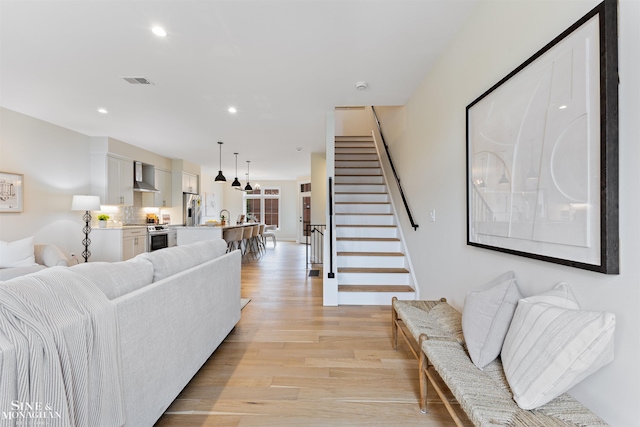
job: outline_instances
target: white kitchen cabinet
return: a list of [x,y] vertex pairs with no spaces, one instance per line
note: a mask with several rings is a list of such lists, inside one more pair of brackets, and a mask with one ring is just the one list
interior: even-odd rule
[[144,207],[169,207],[173,206],[172,201],[172,173],[161,169],[155,168],[155,188],[160,191],[156,193],[143,193],[142,197]]
[[198,193],[198,175],[190,174],[192,173],[182,172],[182,192],[193,193]]
[[114,205],[133,206],[133,183],[134,179],[133,162],[132,160],[110,154],[97,153],[91,155],[91,183],[92,193],[100,196],[101,204],[106,205]]
[[100,229],[95,227],[90,234],[91,244],[89,248],[91,252],[90,261],[103,261],[112,262],[123,261],[134,257],[139,254],[147,251],[147,228],[143,226],[139,227],[109,228]]

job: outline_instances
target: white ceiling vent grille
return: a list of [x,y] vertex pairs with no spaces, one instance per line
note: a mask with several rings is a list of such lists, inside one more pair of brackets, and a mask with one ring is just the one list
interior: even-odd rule
[[140,84],[145,85],[154,85],[151,81],[144,77],[122,77],[124,80],[131,84],[135,84],[136,85]]

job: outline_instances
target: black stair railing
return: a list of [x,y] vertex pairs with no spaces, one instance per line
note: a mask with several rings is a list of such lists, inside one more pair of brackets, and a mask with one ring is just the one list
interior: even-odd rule
[[375,107],[371,106],[373,113],[386,153],[392,170],[399,189],[400,194],[406,210],[409,219],[412,227],[416,230],[419,226],[414,220],[406,198],[401,184],[401,181],[397,173],[392,160],[390,153],[389,148],[385,141],[382,131],[381,126],[374,108]]

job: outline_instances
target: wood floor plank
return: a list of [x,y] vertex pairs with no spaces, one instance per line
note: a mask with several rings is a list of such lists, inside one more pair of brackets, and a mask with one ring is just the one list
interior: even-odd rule
[[[386,306],[350,306],[322,307],[322,277],[308,277],[304,245],[279,241],[277,247],[268,249],[266,254],[256,261],[246,262],[242,265],[242,297],[252,298],[242,312],[242,319],[158,421],[157,427],[260,426],[406,426],[449,427],[455,424],[433,390],[428,393],[428,414],[420,413],[418,405],[419,391],[416,362],[406,343],[399,339],[397,352],[392,349],[390,319],[390,308]],[[460,410],[451,396],[450,401]]]

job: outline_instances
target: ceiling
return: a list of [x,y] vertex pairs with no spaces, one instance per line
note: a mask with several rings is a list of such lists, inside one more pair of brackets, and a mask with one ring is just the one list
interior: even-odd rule
[[[218,141],[222,141],[222,168],[229,181],[235,174],[234,152],[238,152],[239,178],[245,179],[246,161],[251,160],[251,180],[295,179],[310,174],[310,153],[324,151],[326,113],[337,106],[360,105],[404,105],[473,6],[476,0],[342,0],[174,1],[56,0],[36,1],[4,0],[0,2],[0,106],[91,136],[108,136],[171,158],[184,159],[203,166],[205,172],[216,175],[220,161]],[[154,85],[130,85],[122,76],[147,77]],[[151,27],[160,25],[168,32],[164,39],[152,34]],[[355,86],[360,81],[368,82],[367,90],[357,90]],[[238,109],[235,115],[227,111],[231,105]],[[105,108],[109,114],[100,114],[97,108]]]

